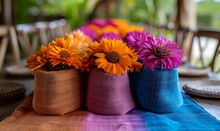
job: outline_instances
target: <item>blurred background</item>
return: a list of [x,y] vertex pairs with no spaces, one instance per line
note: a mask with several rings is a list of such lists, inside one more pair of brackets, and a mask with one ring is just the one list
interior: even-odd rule
[[[87,22],[96,18],[123,18],[135,24],[144,27],[149,32],[156,36],[163,35],[167,37],[171,40],[176,41],[185,52],[185,59],[190,62],[199,67],[206,67],[210,66],[213,70],[218,70],[220,73],[220,69],[213,69],[215,65],[220,65],[219,50],[219,45],[220,37],[219,33],[220,25],[220,0],[0,0],[0,14],[1,16],[0,23],[3,27],[4,25],[9,27],[8,32],[11,38],[15,38],[10,40],[13,44],[1,48],[0,65],[0,70],[4,66],[4,62],[14,57],[16,62],[20,62],[20,59],[25,58],[38,49],[39,45],[38,43],[45,44],[57,37],[61,36],[65,33],[78,28],[87,23]],[[0,28],[0,33],[5,30]]]
[[[8,24],[4,22],[8,22],[14,25],[22,23],[28,23],[38,21],[48,21],[60,18],[66,18],[72,28],[75,28],[83,25],[89,20],[96,17],[103,18],[110,18],[108,17],[117,18],[124,18],[132,22],[138,23],[143,22],[149,22],[151,23],[165,25],[169,23],[175,23],[176,14],[178,9],[177,2],[179,0],[61,0],[1,0],[1,24]],[[218,13],[220,10],[220,0],[192,0],[195,4],[196,16],[197,26],[201,27],[220,28],[220,14]],[[11,20],[10,22],[3,19],[3,13],[9,12],[5,18]]]

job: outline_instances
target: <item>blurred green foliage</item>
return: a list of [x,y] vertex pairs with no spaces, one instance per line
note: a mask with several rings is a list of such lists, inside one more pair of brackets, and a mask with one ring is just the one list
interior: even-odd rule
[[72,28],[78,27],[84,24],[87,20],[88,16],[93,9],[94,5],[91,5],[94,3],[90,3],[89,0],[24,0],[16,0],[15,6],[16,16],[15,23],[17,24],[22,23],[26,23],[36,21],[38,21],[44,18],[57,17],[62,17],[62,16],[66,18],[70,24]]
[[[93,10],[98,0],[16,0],[15,3],[15,24],[22,23],[26,23],[31,22],[38,21],[46,17],[51,17],[51,19],[58,16],[61,17],[65,17],[69,22],[72,28],[75,28],[83,25],[87,21],[89,16]],[[139,23],[145,21],[159,25],[165,25],[169,23],[169,22],[174,23],[175,14],[176,8],[175,10],[177,0],[118,0],[118,2],[115,6],[111,11],[111,17],[120,18],[124,18],[130,21],[135,23]],[[215,0],[194,0],[197,1],[197,20],[198,26],[204,26],[209,27],[220,28],[220,13],[219,15],[220,9],[220,3]],[[104,12],[99,12],[99,17],[105,17]]]
[[199,27],[207,27],[216,28],[220,28],[220,13],[219,15],[220,9],[220,1],[212,0],[199,0],[201,1],[197,2],[197,23]]
[[[15,8],[16,12],[16,23],[24,23],[31,22],[39,20],[40,17],[45,16],[57,16],[55,15],[64,16],[69,22],[73,29],[74,28],[78,27],[84,24],[88,19],[88,17],[91,13],[95,6],[95,3],[99,0],[24,0],[16,0]],[[165,24],[169,21],[171,16],[175,9],[175,4],[176,0],[165,0],[167,1],[161,0],[118,0],[118,2],[111,12],[112,17],[120,18],[124,18],[132,22],[136,22],[137,23],[141,21],[146,21],[157,24]],[[102,15],[105,12],[99,12],[101,17]]]
[[44,5],[44,12],[47,12],[48,15],[53,15],[62,13],[62,14],[69,22],[72,27],[73,28],[75,28],[84,25],[87,20],[88,16],[92,10],[93,8],[93,6],[89,5],[89,4],[88,0],[47,0],[48,3]]
[[116,17],[129,19],[127,20],[134,22],[146,21],[150,23],[158,24],[162,24],[164,25],[171,21],[173,22],[172,19],[170,19],[175,11],[175,8],[173,8],[176,4],[176,0],[119,0],[119,4],[117,5],[116,10],[114,16]]
[[15,3],[15,24],[25,23],[34,21],[34,20],[31,16],[30,18],[30,14],[29,12],[30,8],[31,8],[37,5],[36,0],[25,0],[27,1],[21,0],[16,0]]

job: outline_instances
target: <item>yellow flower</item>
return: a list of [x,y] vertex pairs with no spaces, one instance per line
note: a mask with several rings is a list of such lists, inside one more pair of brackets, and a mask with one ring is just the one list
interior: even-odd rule
[[142,27],[130,25],[126,25],[118,27],[120,32],[121,37],[124,38],[128,32],[134,31],[141,32],[144,30]]
[[40,51],[38,52],[33,53],[30,57],[27,58],[27,63],[26,67],[32,70],[35,70],[40,68],[45,65],[47,61],[47,57],[46,55],[47,51],[47,47],[46,47],[42,45]]
[[65,38],[67,42],[70,42],[70,45],[74,47],[76,47],[77,51],[77,54],[82,54],[82,52],[85,52],[88,48],[90,42],[91,44],[91,39],[82,32],[78,30],[79,31],[76,31],[69,33],[65,35]]
[[119,35],[119,32],[117,28],[113,26],[109,25],[106,25],[108,26],[103,26],[105,27],[101,28],[102,34],[105,33],[114,33],[118,35]]
[[113,25],[107,25],[102,27],[96,26],[98,25],[89,24],[88,27],[96,32],[96,38],[97,38],[103,34],[104,33],[111,33],[109,32],[114,33],[119,35],[120,33],[117,27],[111,26]]
[[102,52],[96,53],[94,53],[94,56],[98,57],[97,58],[95,61],[95,65],[97,65],[97,68],[103,69],[106,73],[118,75],[121,75],[125,73],[125,71],[129,71],[131,64],[132,66],[132,61],[127,52],[127,48],[129,48],[120,40],[114,40],[102,39],[98,48],[102,50]]
[[130,25],[130,23],[124,19],[112,19],[111,21],[118,27],[123,26]]
[[123,39],[125,37],[128,32],[135,31],[142,32],[144,29],[141,27],[132,25],[132,24],[127,21],[123,19],[114,19],[112,20],[113,22],[117,27],[119,32],[120,32],[120,35]]

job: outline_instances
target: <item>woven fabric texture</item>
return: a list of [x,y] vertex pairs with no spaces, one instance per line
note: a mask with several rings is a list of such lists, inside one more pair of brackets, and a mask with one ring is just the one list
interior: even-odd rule
[[82,83],[81,76],[80,72],[76,69],[70,69],[72,70],[52,71],[50,72],[46,71],[38,70],[34,72],[35,82],[34,92],[33,107],[37,113],[41,114],[58,115],[63,115],[67,113],[75,110],[79,108],[82,104]]
[[141,71],[141,72],[137,74],[137,72],[133,74],[132,78],[134,79],[131,84],[132,86],[132,90],[139,106],[144,109],[157,113],[163,113],[172,112],[179,108],[183,103],[183,101],[179,85],[179,81],[178,72],[176,68],[175,68],[171,70],[162,70],[158,68],[152,71],[144,67]]
[[86,104],[89,110],[96,113],[103,114],[116,114],[114,115],[120,114],[124,114],[126,113],[135,107],[135,103],[131,94],[130,87],[129,78],[127,73],[124,74],[119,76],[108,74],[96,68],[93,68],[90,73],[88,77],[88,80]]

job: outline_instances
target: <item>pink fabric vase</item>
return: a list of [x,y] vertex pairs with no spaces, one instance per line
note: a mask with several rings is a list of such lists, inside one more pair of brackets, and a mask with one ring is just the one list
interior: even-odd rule
[[125,75],[118,76],[110,74],[108,74],[96,68],[92,68],[89,74],[88,78],[87,93],[86,104],[89,110],[96,113],[101,114],[121,115],[125,114],[129,111],[134,108],[136,104],[135,103],[132,96],[130,89],[129,78],[127,73],[123,74]]

